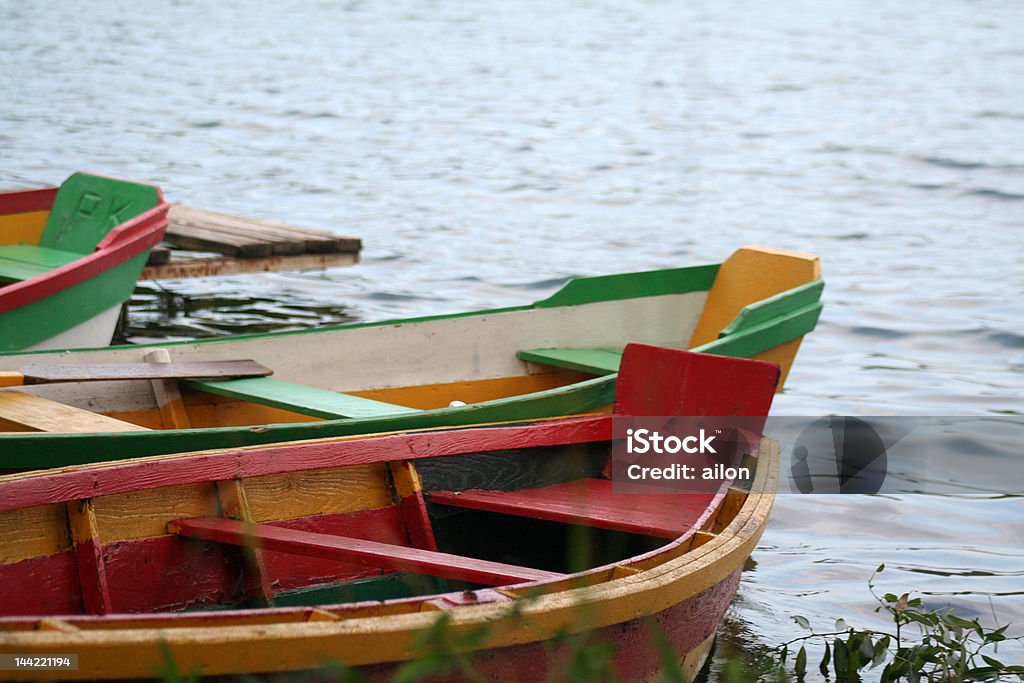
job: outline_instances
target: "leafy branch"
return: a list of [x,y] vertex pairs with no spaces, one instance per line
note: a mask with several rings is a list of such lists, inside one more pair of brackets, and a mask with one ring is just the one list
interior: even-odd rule
[[[792,670],[799,682],[807,675],[807,643],[817,641],[824,646],[818,669],[823,676],[833,676],[838,681],[858,682],[862,671],[885,665],[879,677],[880,683],[904,681],[908,683],[957,683],[969,681],[1024,681],[1024,666],[1006,664],[995,658],[999,643],[1009,640],[1021,641],[1024,637],[1009,638],[1005,635],[1009,625],[987,630],[977,619],[970,620],[957,616],[950,610],[925,609],[921,599],[907,593],[897,596],[891,593],[880,595],[875,590],[875,578],[886,569],[884,564],[877,568],[868,581],[868,589],[878,604],[874,611],[889,613],[895,628],[895,633],[870,629],[854,629],[839,618],[831,632],[815,632],[806,617],[794,616],[796,623],[812,633],[785,642],[772,651],[780,666],[787,666],[791,648],[800,644],[792,663]],[[920,635],[918,639],[907,639],[906,630],[917,625]]]

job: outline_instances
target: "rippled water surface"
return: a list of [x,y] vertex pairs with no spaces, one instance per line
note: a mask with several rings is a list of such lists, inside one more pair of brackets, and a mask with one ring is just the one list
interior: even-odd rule
[[[351,269],[142,284],[131,306],[132,339],[181,338],[501,306],[541,298],[572,276],[720,261],[741,244],[761,243],[819,253],[827,282],[825,316],[805,345],[775,410],[780,414],[957,415],[1024,414],[1024,7],[1018,2],[925,1],[825,3],[799,2],[502,2],[279,3],[259,11],[242,2],[139,4],[101,0],[88,4],[0,2],[0,186],[54,184],[76,168],[160,182],[171,201],[356,234],[365,241],[364,262]],[[873,567],[884,561],[883,591],[919,590],[933,605],[950,604],[972,616],[1024,624],[1024,497],[995,491],[974,498],[781,496],[730,616],[729,632],[750,643],[771,644],[799,633],[790,616],[802,613],[824,628],[838,615],[862,625],[874,623],[865,583]],[[1024,661],[1019,647],[1003,659]]]

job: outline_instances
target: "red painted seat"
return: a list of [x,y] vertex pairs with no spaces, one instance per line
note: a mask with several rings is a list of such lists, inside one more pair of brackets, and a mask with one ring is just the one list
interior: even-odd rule
[[716,508],[722,497],[707,493],[667,494],[663,493],[637,494],[612,493],[612,481],[605,479],[585,478],[565,483],[536,488],[511,491],[476,490],[432,492],[427,497],[430,502],[445,505],[599,528],[674,539],[700,527]]

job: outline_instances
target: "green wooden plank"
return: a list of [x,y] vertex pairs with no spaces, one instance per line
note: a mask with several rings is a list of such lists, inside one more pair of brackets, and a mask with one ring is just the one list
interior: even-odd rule
[[718,337],[725,337],[735,333],[767,322],[774,318],[780,317],[812,305],[819,301],[824,287],[824,282],[821,278],[746,306],[728,326],[722,330]]
[[690,350],[694,351],[736,357],[750,357],[802,336],[813,330],[824,306],[819,302],[758,325],[751,326]]
[[198,390],[328,419],[339,418],[369,418],[420,412],[416,409],[265,377],[234,380],[216,381],[187,381],[186,385]]
[[25,244],[0,246],[0,258],[43,267],[51,269],[68,264],[82,257],[82,255],[77,253]]
[[585,349],[550,348],[546,349],[537,349],[523,350],[518,353],[518,359],[558,367],[570,369],[597,375],[603,375],[618,372],[622,356],[621,351],[604,349]]
[[21,282],[43,274],[52,270],[50,268],[7,259],[0,257],[0,281],[11,283]]
[[622,274],[570,279],[560,290],[549,297],[534,304],[538,308],[545,308],[643,297],[667,295],[710,290],[719,268],[718,264],[708,265],[626,274]]

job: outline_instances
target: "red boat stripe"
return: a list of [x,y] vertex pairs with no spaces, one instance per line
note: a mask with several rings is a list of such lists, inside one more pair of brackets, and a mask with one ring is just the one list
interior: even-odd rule
[[0,193],[0,214],[4,215],[47,210],[51,208],[59,189],[59,187],[7,192]]

